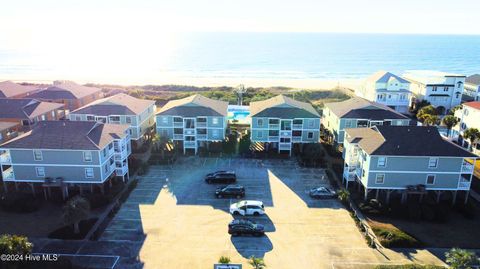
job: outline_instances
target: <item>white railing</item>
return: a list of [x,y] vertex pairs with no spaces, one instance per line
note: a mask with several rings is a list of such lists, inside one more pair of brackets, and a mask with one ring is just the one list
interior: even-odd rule
[[184,147],[187,148],[195,148],[196,146],[196,141],[184,141]]
[[181,122],[175,122],[173,123],[174,127],[183,127],[183,121]]
[[463,190],[469,190],[470,188],[470,181],[468,181],[460,180],[458,184],[458,189]]
[[183,140],[184,136],[183,138],[183,134],[174,134],[173,137],[174,140]]
[[474,168],[473,164],[467,163],[463,163],[465,164],[462,164],[461,172],[463,172],[472,173],[474,169]]
[[198,122],[197,120],[196,126],[197,124],[197,128],[206,127],[207,127],[207,123],[205,122]]
[[290,137],[291,135],[291,131],[282,130],[281,132],[280,130],[280,136],[283,137]]
[[281,125],[277,124],[269,124],[269,129],[279,129],[279,126]]
[[279,136],[269,136],[268,139],[270,142],[277,142],[279,140]]
[[291,143],[284,143],[280,142],[279,145],[280,150],[290,150],[291,148]]
[[292,136],[292,142],[301,142],[302,141],[302,137],[300,136]]
[[125,174],[128,170],[128,167],[124,166],[120,168],[118,167],[116,167],[116,171],[115,169],[116,174],[120,176]]
[[2,175],[3,179],[14,179],[14,175],[13,170],[14,169],[10,168],[8,169],[4,171],[3,171]]
[[207,135],[205,134],[197,134],[196,137],[197,140],[206,140],[207,139]]
[[293,124],[292,128],[295,129],[303,129],[303,124]]
[[184,135],[195,135],[195,129],[193,128],[185,128],[184,131]]
[[0,155],[0,163],[11,163],[11,157],[9,153],[4,153]]

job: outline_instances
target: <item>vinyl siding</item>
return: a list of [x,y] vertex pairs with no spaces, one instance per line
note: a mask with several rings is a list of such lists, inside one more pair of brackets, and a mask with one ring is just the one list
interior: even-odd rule
[[44,178],[37,177],[36,172],[36,167],[44,167],[46,177],[47,176],[54,175],[54,177],[63,177],[66,182],[76,181],[76,182],[80,181],[90,182],[94,181],[97,182],[101,182],[102,180],[100,168],[96,167],[90,167],[94,169],[94,178],[85,178],[85,167],[63,166],[42,166],[40,163],[39,165],[25,166],[13,165],[14,174],[17,181],[36,181],[43,182]]
[[372,160],[370,170],[401,171],[411,171],[434,172],[455,172],[459,173],[463,162],[463,158],[444,158],[440,157],[438,163],[437,168],[429,168],[428,165],[429,161],[429,157],[387,157],[386,167],[377,167],[378,160],[378,156],[372,156],[371,158]]
[[33,150],[29,150],[11,149],[10,151],[12,163],[16,163],[39,164],[64,164],[87,165],[91,164],[98,165],[99,161],[98,151],[92,151],[92,162],[85,162],[83,156],[83,151],[71,151],[43,150],[42,155],[43,159],[40,161],[35,161],[34,158]]
[[[427,176],[428,174],[435,175],[435,184],[431,185],[426,185],[427,189],[432,188],[457,189],[458,185],[459,178],[459,174],[435,174],[434,172],[430,173],[385,173],[369,172],[368,187],[373,188],[377,187],[382,188],[388,187],[389,188],[404,188],[408,185],[426,184]],[[375,184],[376,174],[385,174],[384,183],[382,184]]]

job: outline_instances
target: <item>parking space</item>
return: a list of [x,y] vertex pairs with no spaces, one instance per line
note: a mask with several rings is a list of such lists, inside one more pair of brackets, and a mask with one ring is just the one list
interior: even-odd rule
[[[242,263],[247,268],[247,258],[252,255],[264,258],[269,268],[331,268],[334,261],[351,262],[381,262],[385,258],[377,252],[367,247],[362,237],[348,213],[337,200],[314,200],[309,197],[307,191],[314,187],[330,185],[323,169],[300,168],[292,160],[272,160],[264,161],[248,159],[210,158],[189,157],[180,159],[174,166],[152,166],[147,175],[141,178],[137,187],[104,232],[100,240],[107,242],[130,242],[141,245],[137,253],[138,259],[135,264],[129,259],[120,257],[117,268],[136,268],[139,262],[146,268],[211,268],[221,255],[229,256],[234,263]],[[266,236],[260,238],[244,237],[230,237],[227,232],[227,225],[233,218],[228,211],[229,205],[237,199],[215,199],[214,192],[219,185],[207,185],[203,179],[206,173],[225,169],[236,171],[238,184],[245,186],[246,199],[264,201],[267,215],[251,219],[266,226]],[[136,254],[130,253],[129,258]]]

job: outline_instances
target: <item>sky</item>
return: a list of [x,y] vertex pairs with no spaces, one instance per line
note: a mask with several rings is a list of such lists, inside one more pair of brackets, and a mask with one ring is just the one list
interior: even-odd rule
[[168,38],[182,32],[323,32],[349,33],[480,34],[478,24],[480,0],[397,0],[393,1],[377,0],[244,0],[130,0],[2,0],[0,11],[0,49],[16,51],[20,54],[29,53],[25,59],[25,65],[33,62],[51,62],[59,66],[67,66],[74,58],[77,69],[69,68],[72,73],[84,66],[94,72],[96,67],[91,64],[91,59],[108,64],[118,74],[122,74],[121,63],[128,63],[132,66],[149,64],[138,60],[148,58],[154,50],[156,59],[165,60],[175,47],[175,38]]

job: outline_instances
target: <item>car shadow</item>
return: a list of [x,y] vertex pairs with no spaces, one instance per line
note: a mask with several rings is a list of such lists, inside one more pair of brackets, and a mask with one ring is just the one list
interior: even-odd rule
[[275,226],[273,223],[273,222],[267,214],[264,215],[258,216],[246,216],[236,215],[232,215],[233,219],[246,219],[251,221],[257,224],[260,224],[264,226],[265,232],[269,233],[270,232],[275,232],[276,230]]
[[264,254],[273,250],[273,245],[268,236],[265,235],[260,237],[244,236],[239,236],[237,237],[231,236],[231,241],[237,251],[241,256],[245,258],[249,258],[252,256],[262,258],[266,255]]

